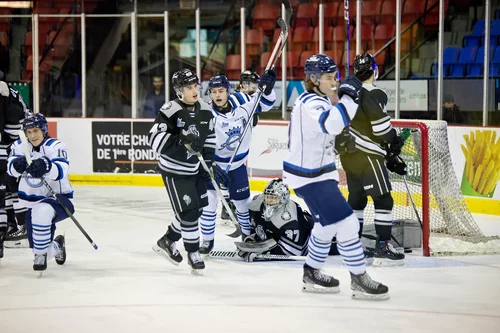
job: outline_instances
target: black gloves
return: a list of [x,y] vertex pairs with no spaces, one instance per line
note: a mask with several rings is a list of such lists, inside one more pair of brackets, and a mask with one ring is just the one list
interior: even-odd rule
[[342,132],[335,137],[335,149],[339,154],[342,153],[346,152],[348,153],[352,153],[356,151],[355,142],[355,137],[348,133],[346,129],[345,128]]
[[405,141],[401,136],[397,135],[391,143],[389,143],[388,149],[388,153],[395,156],[399,156],[401,152],[401,150],[404,145]]
[[44,156],[43,157],[33,160],[31,164],[26,168],[26,172],[36,178],[39,178],[51,171],[52,165],[52,163],[48,157]]
[[190,133],[186,134],[182,133],[180,136],[180,144],[186,146],[184,145],[189,145],[191,149],[192,150],[197,153],[201,153],[203,148],[204,143],[203,143],[197,135]]
[[12,166],[18,173],[23,174],[26,170],[28,166],[28,165],[25,155],[18,157],[12,161]]
[[386,163],[387,169],[393,172],[403,176],[407,174],[406,168],[406,164],[399,156],[393,155],[387,155],[386,158]]

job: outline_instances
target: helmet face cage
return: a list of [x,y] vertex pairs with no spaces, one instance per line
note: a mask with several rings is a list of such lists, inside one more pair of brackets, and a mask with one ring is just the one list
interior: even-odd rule
[[264,206],[264,210],[263,214],[265,219],[269,219],[282,207],[287,206],[290,199],[290,193],[288,187],[283,183],[281,179],[275,179],[269,182],[264,191],[263,196]]
[[179,99],[183,100],[183,88],[187,86],[191,85],[195,83],[200,84],[199,79],[196,74],[189,69],[182,69],[182,70],[175,72],[172,77],[172,85],[174,88]]
[[230,83],[226,76],[222,75],[218,75],[211,78],[210,78],[208,86],[209,91],[210,91],[215,88],[219,87],[223,87],[227,89],[228,95],[230,92]]
[[29,130],[27,129],[39,128],[41,129],[43,134],[46,135],[48,134],[48,124],[46,119],[42,114],[38,113],[34,114],[33,114],[28,117],[24,119],[22,126],[24,131]]

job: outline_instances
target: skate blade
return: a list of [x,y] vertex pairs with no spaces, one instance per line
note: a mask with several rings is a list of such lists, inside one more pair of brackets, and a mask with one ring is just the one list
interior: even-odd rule
[[179,265],[179,263],[175,261],[171,258],[170,257],[165,251],[158,246],[156,245],[155,244],[152,248],[154,252],[155,252],[162,257],[166,259],[174,265],[177,266]]
[[402,260],[394,260],[382,258],[374,258],[372,265],[372,266],[381,267],[395,267],[404,265],[404,259]]
[[362,300],[377,301],[387,300],[391,297],[388,293],[380,294],[369,294],[361,291],[357,291],[353,290],[352,293],[352,299],[358,300]]
[[36,271],[36,276],[37,278],[41,278],[43,274],[44,271]]
[[338,287],[321,287],[323,286],[308,283],[304,283],[302,289],[303,292],[318,293],[339,293],[341,289],[337,286]]
[[202,269],[191,269],[191,274],[195,276],[203,276],[204,270]]
[[29,241],[26,239],[22,239],[24,240],[10,241],[4,241],[4,247],[7,248],[28,248],[29,246]]

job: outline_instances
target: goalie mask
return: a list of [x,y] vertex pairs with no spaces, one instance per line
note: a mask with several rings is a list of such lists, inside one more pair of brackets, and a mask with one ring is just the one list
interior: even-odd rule
[[274,179],[269,182],[264,190],[263,194],[264,210],[263,215],[265,219],[270,219],[281,207],[285,207],[288,205],[290,198],[290,193],[288,187],[283,183],[282,179]]

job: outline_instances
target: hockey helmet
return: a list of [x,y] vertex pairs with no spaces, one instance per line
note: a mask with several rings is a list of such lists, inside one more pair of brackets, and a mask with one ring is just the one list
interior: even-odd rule
[[40,113],[34,113],[36,114],[31,114],[29,117],[25,118],[22,124],[23,130],[25,131],[28,129],[36,128],[40,128],[45,136],[46,135],[48,134],[48,123],[45,117]]
[[215,88],[219,87],[223,87],[226,88],[228,93],[230,92],[230,83],[226,76],[222,75],[218,75],[211,78],[210,78],[208,86],[209,91],[210,91]]
[[362,81],[366,80],[373,75],[375,80],[378,78],[378,67],[376,63],[375,59],[370,53],[361,54],[357,55],[354,61],[353,67],[355,76]]
[[284,207],[288,205],[290,198],[290,193],[287,185],[283,183],[282,179],[278,178],[270,181],[266,186],[263,193],[264,210],[263,214],[264,218],[269,219],[282,207]]
[[337,77],[339,80],[339,73],[338,68],[335,62],[332,58],[327,55],[323,54],[317,54],[312,56],[307,59],[304,65],[304,70],[306,77],[306,79],[310,79],[312,75],[316,76],[317,74],[316,81],[321,74],[332,73],[337,73]]
[[174,73],[172,77],[172,85],[175,90],[177,94],[182,94],[182,88],[190,85],[196,83],[200,84],[198,76],[195,73],[189,69],[186,68],[181,70]]

